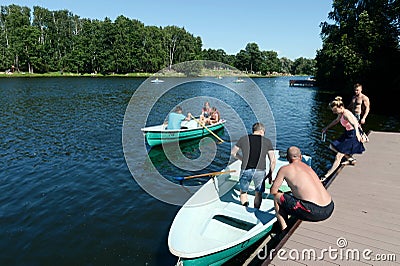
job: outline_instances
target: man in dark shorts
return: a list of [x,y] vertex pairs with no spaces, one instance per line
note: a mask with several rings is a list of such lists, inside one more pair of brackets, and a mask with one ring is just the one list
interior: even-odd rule
[[[234,146],[231,151],[232,156],[242,161],[241,166],[241,170],[239,182],[240,186],[240,200],[242,205],[247,207],[249,204],[247,194],[251,181],[254,181],[255,191],[254,208],[260,209],[261,204],[265,178],[268,178],[271,184],[272,178],[272,173],[276,164],[276,160],[273,147],[271,140],[265,137],[265,126],[261,123],[258,122],[253,125],[252,130],[252,134],[242,136]],[[266,174],[266,156],[269,160],[269,172]],[[241,150],[242,155],[238,154],[239,150]]]
[[[269,192],[274,195],[275,210],[277,218],[283,231],[287,228],[287,221],[288,215],[292,215],[301,220],[314,222],[326,220],[332,215],[334,208],[334,204],[330,195],[321,182],[319,178],[312,168],[302,162],[302,157],[300,149],[298,147],[292,146],[287,151],[287,157],[289,164],[280,168]],[[283,193],[279,191],[279,188],[285,179],[291,190],[291,194]]]
[[353,96],[350,104],[348,108],[350,110],[351,110],[356,117],[358,121],[361,125],[365,124],[366,119],[370,111],[370,102],[369,97],[362,93],[362,85],[358,83],[357,82],[354,86],[354,91],[355,95]]

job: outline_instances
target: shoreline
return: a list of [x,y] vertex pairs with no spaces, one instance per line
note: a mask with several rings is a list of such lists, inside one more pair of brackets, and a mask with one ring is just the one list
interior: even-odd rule
[[[101,78],[110,77],[133,78],[148,78],[152,77],[157,78],[185,78],[190,77],[181,73],[166,73],[168,74],[160,73],[138,73],[116,74],[113,73],[109,74],[96,74],[94,73],[90,74],[70,73],[52,72],[40,74],[34,74],[22,72],[18,73],[12,73],[0,72],[0,78],[29,78],[52,77],[50,78],[59,77],[88,77]],[[207,72],[199,75],[196,77],[213,77],[217,78],[222,77],[227,77],[262,78],[270,78],[286,76],[310,76],[308,75],[295,75],[283,73],[276,73],[264,75],[255,74],[237,73],[219,73],[221,72],[211,73]]]

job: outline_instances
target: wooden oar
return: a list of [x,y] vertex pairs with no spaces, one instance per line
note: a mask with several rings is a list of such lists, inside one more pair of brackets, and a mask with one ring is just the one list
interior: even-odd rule
[[214,176],[228,173],[235,172],[237,171],[235,170],[227,170],[229,171],[214,172],[202,174],[189,176],[183,177],[175,177],[175,180],[181,181],[185,180],[190,179],[201,177],[210,176]]
[[209,132],[221,142],[219,143],[223,143],[224,141],[217,135],[212,131],[205,125],[200,121],[197,119],[192,115],[190,116],[199,124]]

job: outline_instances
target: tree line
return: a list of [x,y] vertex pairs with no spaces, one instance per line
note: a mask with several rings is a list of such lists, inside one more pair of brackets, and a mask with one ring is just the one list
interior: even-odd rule
[[0,69],[4,70],[9,69],[33,73],[43,73],[60,71],[78,73],[100,73],[104,74],[113,73],[121,74],[139,72],[152,73],[181,62],[196,60],[211,60],[228,64],[248,73],[256,73],[264,75],[268,73],[304,74],[313,75],[315,71],[315,60],[301,57],[293,61],[287,58],[278,58],[277,52],[271,51],[261,51],[256,43],[248,43],[245,48],[235,55],[228,55],[223,49],[202,49],[202,39],[188,32],[183,28],[172,26],[161,27],[153,26],[147,26],[135,19],[130,19],[121,15],[112,22],[108,17],[103,20],[81,18],[66,10],[51,11],[42,7],[34,6],[32,15],[30,8],[16,5],[1,6],[0,21]]
[[371,98],[371,112],[390,114],[398,117],[400,113],[397,108],[397,99],[392,95],[397,95],[400,89],[400,51],[399,47],[400,35],[400,0],[333,0],[332,10],[327,16],[333,23],[324,22],[320,25],[323,45],[316,55],[316,66],[317,70],[316,77],[320,87],[336,91],[340,93],[353,93],[353,84],[358,83],[363,84],[363,92]]
[[234,55],[229,55],[222,49],[202,49],[202,39],[176,26],[157,27],[144,25],[141,21],[120,16],[113,21],[106,17],[103,21],[79,17],[66,10],[52,11],[35,5],[32,14],[29,8],[15,5],[1,6],[0,19],[0,70],[14,69],[34,73],[42,73],[58,71],[81,73],[128,73],[141,72],[152,73],[181,62],[196,60],[210,60],[225,63],[247,73],[267,74],[275,72],[282,73],[315,75],[320,88],[335,91],[343,96],[351,96],[353,83],[363,83],[364,91],[371,99],[372,112],[380,112],[399,115],[396,105],[397,101],[395,95],[400,89],[400,51],[399,46],[400,34],[400,0],[332,0],[332,10],[328,15],[329,22],[321,23],[322,48],[317,51],[316,59],[299,58],[293,61],[287,58],[279,58],[276,51],[261,51],[256,43],[248,43],[245,48]]

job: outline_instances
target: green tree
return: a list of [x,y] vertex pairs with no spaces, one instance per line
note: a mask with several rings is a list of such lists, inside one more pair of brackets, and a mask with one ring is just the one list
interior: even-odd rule
[[200,37],[195,38],[193,35],[188,33],[184,28],[180,28],[176,26],[168,26],[163,29],[164,33],[164,44],[165,48],[168,53],[168,66],[170,69],[172,65],[176,63],[188,61],[198,59],[200,59],[201,48],[202,44]]
[[254,43],[250,43],[246,45],[245,51],[248,53],[250,61],[247,63],[249,63],[249,67],[250,73],[260,72],[261,66],[263,62],[263,54],[260,50],[258,44]]
[[277,52],[273,51],[263,51],[262,54],[263,57],[262,62],[263,60],[261,71],[262,69],[262,74],[265,74],[275,72],[281,72],[281,63],[278,57],[278,56]]
[[202,58],[203,60],[207,60],[219,62],[225,63],[223,62],[226,60],[226,56],[227,56],[224,50],[220,49],[217,50],[213,49],[206,49],[202,50]]
[[111,20],[106,17],[104,21],[99,23],[99,31],[100,47],[97,47],[97,53],[98,59],[100,63],[99,67],[99,71],[103,74],[108,74],[114,72],[118,69],[117,62],[117,58],[118,54],[116,54],[114,49],[115,48],[115,36],[116,38],[115,28]]
[[37,47],[38,52],[37,57],[38,57],[38,61],[36,65],[36,69],[41,72],[53,71],[55,69],[53,47],[53,38],[50,29],[54,27],[50,26],[53,22],[53,17],[52,12],[47,9],[38,6],[34,6],[32,26],[36,28],[40,32],[39,37],[37,43],[38,49]]
[[[361,82],[371,98],[372,104],[377,112],[394,112],[395,101],[389,105],[387,99],[384,100],[381,92],[383,86],[387,90],[394,93],[400,89],[400,81],[398,77],[398,70],[400,66],[399,33],[400,33],[399,18],[399,0],[378,0],[374,1],[360,0],[333,0],[333,9],[327,17],[335,23],[331,24],[325,22],[321,24],[321,35],[323,42],[323,48],[317,52],[316,62],[317,70],[317,80],[321,87],[331,89],[344,89],[352,93],[352,85],[357,82]],[[385,104],[380,105],[383,101]]]
[[142,23],[137,20],[132,20],[120,15],[114,22],[113,29],[115,36],[115,40],[112,45],[113,55],[115,59],[115,64],[114,72],[119,73],[123,73],[134,72],[138,70],[143,70],[148,67],[146,55],[146,50],[147,40],[143,23]]
[[[101,21],[82,18],[66,10],[51,11],[45,8],[34,6],[32,21],[29,8],[15,5],[1,6],[0,19],[0,68],[9,69],[13,65],[22,71],[41,73],[55,71],[83,73],[100,73],[107,74],[111,73],[154,72],[181,62],[203,59],[235,66],[241,70],[253,73],[281,72],[284,67],[286,72],[290,62],[279,59],[275,51],[260,51],[258,44],[254,43],[248,43],[245,48],[235,55],[229,55],[222,49],[202,49],[202,40],[182,28],[175,26],[158,27],[154,26],[145,26],[142,22],[119,15],[114,22],[107,18]],[[362,16],[359,33],[360,39],[368,37],[370,43],[381,43],[380,35],[374,32],[375,27],[374,20],[370,18],[371,14],[367,13]],[[356,50],[351,38],[342,38],[348,47],[348,56],[336,57],[345,62],[351,62],[352,56]],[[186,71],[191,75],[197,75],[200,68],[200,64],[195,64],[193,69]],[[346,64],[349,73],[355,73],[354,65]],[[203,66],[213,68],[214,63],[202,62]],[[371,51],[371,58],[374,53],[367,46],[365,51]],[[330,55],[324,51],[320,57]],[[393,16],[399,16],[394,11]]]
[[314,59],[309,59],[301,57],[295,60],[292,65],[292,69],[291,73],[295,74],[296,75],[302,74],[309,75],[315,75],[315,63],[316,63]]
[[40,47],[37,43],[38,38],[39,40],[40,33],[38,29],[30,26],[25,26],[19,29],[21,31],[20,35],[24,37],[21,41],[22,48],[23,52],[22,61],[24,65],[24,69],[26,69],[30,73],[34,73],[34,69],[38,68],[39,70],[42,66],[41,57],[38,57]]
[[143,41],[143,51],[140,56],[142,56],[141,61],[142,70],[145,72],[153,73],[158,71],[168,66],[168,53],[163,47],[164,32],[160,27],[152,26],[147,26],[144,28]]
[[3,64],[5,68],[11,68],[12,64],[18,71],[21,67],[21,71],[27,69],[27,65],[25,65],[27,61],[26,54],[26,47],[24,47],[25,39],[24,35],[27,31],[30,24],[30,9],[26,7],[22,7],[15,5],[11,5],[7,7],[1,7],[1,21],[3,44],[5,44],[5,47],[3,47],[4,55],[5,59]]
[[293,73],[292,72],[293,61],[285,57],[282,57],[280,60],[281,68],[281,72],[287,74]]
[[235,61],[234,66],[238,69],[246,72],[250,71],[250,60],[251,60],[250,56],[248,52],[244,50],[240,50],[239,53],[237,53],[235,57]]
[[245,48],[245,50],[241,50],[236,56],[236,62],[235,66],[239,69],[250,73],[255,73],[261,71],[261,69],[263,62],[263,54],[260,50],[258,44],[254,43],[248,43]]

